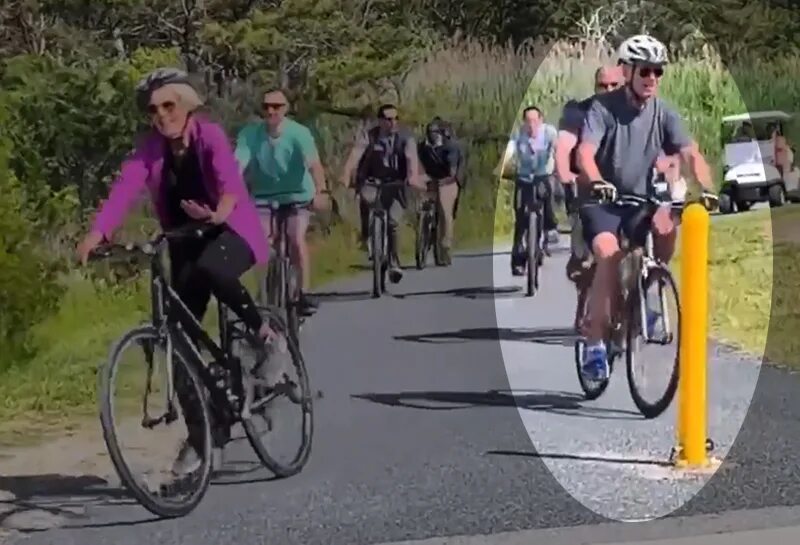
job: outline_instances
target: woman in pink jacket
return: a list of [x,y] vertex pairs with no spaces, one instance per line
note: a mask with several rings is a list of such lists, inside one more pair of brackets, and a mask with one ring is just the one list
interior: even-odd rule
[[[250,197],[231,146],[222,127],[194,113],[203,103],[190,83],[186,73],[172,69],[160,69],[144,78],[137,88],[137,101],[140,108],[147,111],[153,128],[124,162],[107,200],[99,211],[89,232],[78,247],[79,258],[85,264],[90,253],[121,224],[130,208],[141,194],[147,189],[163,229],[173,229],[192,221],[208,221],[216,226],[205,238],[172,241],[169,246],[173,287],[192,313],[201,322],[212,293],[264,339],[271,333],[263,321],[251,296],[238,278],[255,264],[265,264],[268,256],[267,244],[255,206]],[[179,392],[189,428],[189,440],[182,450],[176,463],[176,473],[190,472],[199,465],[199,448],[186,448],[194,444],[192,401]],[[220,449],[229,437],[229,430],[214,429],[215,448]]]

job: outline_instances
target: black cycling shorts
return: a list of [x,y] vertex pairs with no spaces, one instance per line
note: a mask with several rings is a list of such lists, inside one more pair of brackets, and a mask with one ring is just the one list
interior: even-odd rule
[[588,246],[594,252],[592,242],[599,234],[607,232],[618,236],[621,230],[627,238],[635,241],[637,245],[643,245],[650,225],[642,220],[642,208],[637,206],[618,206],[607,204],[591,204],[580,207],[579,216],[582,223],[584,240]]

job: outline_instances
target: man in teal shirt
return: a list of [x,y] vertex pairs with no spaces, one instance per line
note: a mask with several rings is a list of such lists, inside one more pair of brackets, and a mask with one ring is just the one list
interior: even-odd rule
[[271,211],[267,206],[269,202],[277,202],[281,205],[300,205],[281,212],[288,215],[286,223],[289,239],[289,252],[292,263],[302,275],[302,291],[300,297],[301,310],[309,310],[317,305],[307,294],[310,282],[309,254],[306,238],[311,209],[320,210],[325,208],[325,175],[314,139],[309,129],[286,116],[288,101],[286,96],[281,90],[269,90],[264,96],[262,105],[265,122],[253,122],[244,126],[238,134],[235,154],[247,181],[259,211],[263,227],[268,237],[273,238]]

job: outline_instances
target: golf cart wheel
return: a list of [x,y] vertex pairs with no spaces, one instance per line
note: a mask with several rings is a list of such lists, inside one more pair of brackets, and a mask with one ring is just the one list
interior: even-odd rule
[[771,208],[779,207],[784,205],[786,201],[786,196],[784,188],[781,184],[775,184],[770,187],[768,193],[769,200],[769,204]]
[[720,213],[725,214],[729,214],[733,212],[733,201],[730,195],[725,193],[720,193],[719,197],[719,201],[718,205]]

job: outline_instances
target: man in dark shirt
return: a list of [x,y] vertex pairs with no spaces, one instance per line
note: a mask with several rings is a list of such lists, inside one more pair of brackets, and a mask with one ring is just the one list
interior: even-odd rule
[[[420,187],[417,148],[413,134],[399,123],[398,109],[392,104],[384,104],[377,110],[378,125],[358,137],[343,170],[342,181],[348,188],[354,185],[360,195],[362,204],[362,242],[368,243],[368,205],[377,198],[377,193],[373,186],[364,186],[363,182],[369,178],[376,178],[388,182],[405,180],[411,186]],[[399,283],[403,276],[398,253],[399,242],[398,237],[399,227],[406,205],[406,199],[404,188],[393,187],[381,191],[382,206],[388,211],[389,269],[389,278],[392,283]],[[355,181],[352,175],[355,170]]]
[[434,194],[439,210],[440,225],[438,229],[440,253],[440,260],[437,265],[446,266],[451,264],[451,251],[454,227],[454,217],[455,205],[458,198],[463,181],[462,171],[463,161],[463,154],[458,142],[454,139],[451,127],[440,118],[436,116],[426,128],[426,138],[419,143],[418,153],[422,169],[429,181],[430,193]]
[[592,279],[592,255],[583,240],[581,224],[575,205],[576,199],[576,182],[580,176],[576,154],[580,138],[580,133],[586,114],[595,95],[612,91],[624,84],[622,69],[618,66],[601,66],[595,73],[595,94],[582,101],[570,100],[565,106],[559,124],[559,131],[555,154],[555,169],[558,180],[563,185],[567,212],[570,218],[571,228],[571,254],[567,264],[566,271],[568,278],[575,283],[578,292],[574,322],[576,329],[580,329],[581,325],[580,320],[583,315],[587,292]]

